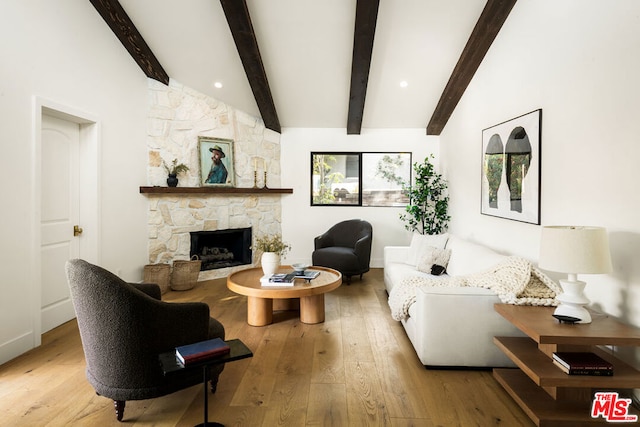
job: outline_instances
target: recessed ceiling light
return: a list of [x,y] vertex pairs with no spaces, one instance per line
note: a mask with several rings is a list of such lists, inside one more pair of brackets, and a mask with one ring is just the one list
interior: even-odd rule
[[402,88],[406,88],[408,86],[408,82],[403,80],[403,81],[400,82],[400,87]]
[[215,82],[214,85],[214,87],[219,89],[223,87],[223,84],[220,82]]

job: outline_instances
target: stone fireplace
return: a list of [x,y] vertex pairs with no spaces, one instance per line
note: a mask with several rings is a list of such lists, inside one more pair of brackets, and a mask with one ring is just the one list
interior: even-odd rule
[[231,229],[208,231],[202,231],[190,232],[191,241],[190,258],[196,257],[201,260],[201,271],[252,264],[252,232],[251,228],[243,228],[241,229]]
[[[198,136],[208,136],[233,139],[235,181],[238,188],[250,188],[254,186],[254,159],[261,168],[257,174],[261,178],[267,170],[267,185],[271,188],[280,188],[280,135],[265,128],[261,119],[253,117],[171,80],[168,87],[149,78],[150,106],[147,142],[149,157],[147,172],[147,185],[166,187],[167,175],[162,162],[170,163],[174,158],[190,167],[187,173],[179,175],[178,193],[149,195],[148,241],[149,263],[171,263],[175,260],[185,260],[191,257],[192,233],[220,232],[224,236],[227,230],[250,229],[250,236],[242,236],[245,243],[257,235],[281,233],[281,208],[280,195],[275,194],[227,193],[211,194],[179,192],[180,187],[200,187],[198,148]],[[247,264],[257,264],[250,251],[238,255],[242,260],[242,264],[226,266],[217,265],[214,269],[200,271],[199,281],[225,277],[234,271],[247,268]],[[209,255],[224,258],[215,248],[209,247]],[[226,246],[226,251],[233,252],[236,258],[235,249]],[[260,178],[259,186],[265,185]]]

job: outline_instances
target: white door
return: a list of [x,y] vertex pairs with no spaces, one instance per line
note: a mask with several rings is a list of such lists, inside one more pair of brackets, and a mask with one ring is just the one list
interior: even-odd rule
[[80,131],[78,124],[44,114],[42,118],[41,171],[41,326],[43,333],[75,317],[64,268],[66,260],[79,257],[79,236],[74,236],[74,226],[79,226],[79,165]]

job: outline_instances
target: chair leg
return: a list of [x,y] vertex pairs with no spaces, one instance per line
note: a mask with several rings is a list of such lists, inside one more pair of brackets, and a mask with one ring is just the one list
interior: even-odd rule
[[349,274],[346,278],[346,284],[349,285],[351,284],[351,277]]
[[210,390],[212,394],[215,394],[217,389],[217,380],[210,380]]
[[116,417],[118,421],[122,421],[125,407],[126,401],[118,401],[114,400],[114,405],[116,413]]

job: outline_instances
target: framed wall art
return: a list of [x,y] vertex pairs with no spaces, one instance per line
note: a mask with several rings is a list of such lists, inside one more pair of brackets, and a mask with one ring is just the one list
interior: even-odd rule
[[482,131],[482,170],[481,193],[481,214],[535,224],[540,224],[541,149],[541,132],[542,110],[539,109],[488,128]]
[[222,186],[235,187],[234,159],[233,140],[200,136],[198,139],[198,147],[200,170],[200,180],[202,186]]

